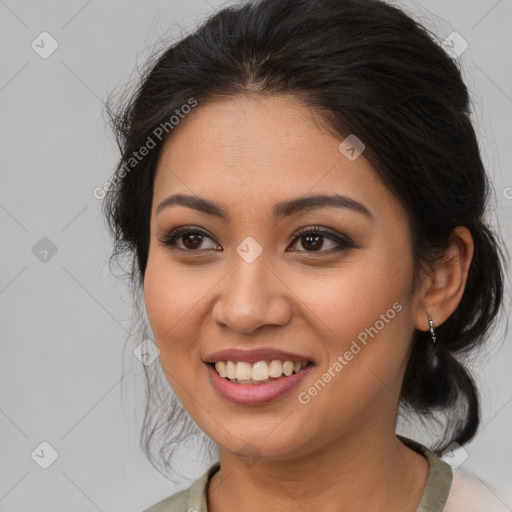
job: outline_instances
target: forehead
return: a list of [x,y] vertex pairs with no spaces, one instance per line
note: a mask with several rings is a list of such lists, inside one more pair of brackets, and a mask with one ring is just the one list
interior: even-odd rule
[[275,203],[283,199],[314,193],[337,193],[348,195],[376,209],[383,209],[383,203],[395,201],[363,154],[351,162],[338,148],[343,139],[329,130],[319,114],[293,97],[281,95],[271,97],[245,96],[199,104],[175,129],[162,148],[157,168],[154,187],[154,207],[172,193],[194,194],[203,197],[214,197],[223,203],[250,209],[252,201]]

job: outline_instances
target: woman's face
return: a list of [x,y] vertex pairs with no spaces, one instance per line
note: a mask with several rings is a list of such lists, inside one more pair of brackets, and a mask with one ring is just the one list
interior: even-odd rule
[[[151,238],[144,288],[147,312],[165,374],[176,395],[200,428],[221,448],[229,452],[285,459],[314,452],[347,435],[387,431],[394,434],[397,403],[420,301],[411,292],[413,272],[411,241],[405,211],[379,179],[363,154],[338,149],[342,139],[328,134],[312,111],[290,96],[239,98],[199,105],[177,128],[163,148],[156,173],[151,219]],[[259,363],[255,374],[251,362],[266,360],[275,372],[290,366],[283,361],[294,357],[269,353],[252,354],[253,350],[271,348],[294,354],[297,360],[310,362],[296,377],[286,375],[251,390],[252,384],[230,383],[204,361],[217,361],[216,352],[233,348],[247,351],[222,357],[241,379],[266,377],[266,366]],[[215,204],[208,212],[173,200],[157,209],[164,200],[177,194]],[[338,203],[304,202],[312,196],[343,197]],[[178,227],[187,227],[169,246],[161,242]],[[294,208],[275,205],[298,200]],[[316,227],[321,233],[302,234]]]

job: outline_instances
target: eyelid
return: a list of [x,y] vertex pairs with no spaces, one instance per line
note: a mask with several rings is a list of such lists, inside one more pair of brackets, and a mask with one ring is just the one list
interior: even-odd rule
[[328,250],[314,251],[296,251],[305,254],[330,254],[346,249],[355,247],[355,245],[349,237],[340,233],[330,231],[327,229],[320,226],[306,226],[296,231],[292,239],[291,245],[295,244],[301,237],[310,234],[316,234],[328,239],[337,244],[337,247]]
[[175,241],[180,238],[181,235],[188,233],[200,234],[205,237],[210,239],[216,243],[216,244],[220,245],[216,240],[205,231],[203,229],[190,226],[182,226],[172,230],[164,235],[158,239],[163,245],[171,249],[174,249],[191,254],[196,253],[205,252],[205,250],[197,249],[199,250],[192,250],[182,249],[176,246]]
[[292,237],[293,240],[300,237],[306,234],[314,233],[319,234],[323,236],[329,236],[335,239],[348,243],[352,243],[349,238],[345,235],[328,229],[318,225],[311,225],[303,227],[296,231]]
[[[312,251],[301,250],[296,252],[313,255],[318,254],[331,254],[346,249],[355,247],[355,245],[349,237],[340,233],[332,232],[327,229],[317,225],[305,226],[296,231],[292,236],[292,239],[289,245],[295,244],[300,238],[309,234],[316,234],[328,239],[337,244],[337,247],[326,250]],[[220,245],[215,239],[202,229],[191,226],[181,226],[172,230],[159,239],[163,245],[171,249],[185,252],[191,255],[203,253],[217,249],[183,249],[176,246],[175,242],[182,235],[188,233],[199,234],[207,238]]]

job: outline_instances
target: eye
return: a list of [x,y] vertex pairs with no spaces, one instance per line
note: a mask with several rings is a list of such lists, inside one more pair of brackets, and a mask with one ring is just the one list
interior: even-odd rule
[[[313,252],[330,253],[354,247],[354,245],[348,238],[323,230],[316,226],[312,228],[303,228],[293,236],[293,243],[300,242],[305,251],[299,251],[302,252]],[[320,250],[324,249],[325,239],[329,240],[331,247],[326,250]]]
[[[330,253],[353,247],[355,246],[348,238],[341,235],[338,235],[315,226],[303,228],[293,235],[292,245],[300,241],[302,246],[306,250],[298,252],[305,252],[312,253],[316,252],[325,253]],[[211,250],[218,250],[218,244],[208,235],[204,231],[187,227],[179,227],[158,240],[167,247],[188,252]],[[325,242],[326,238],[332,246],[325,251]],[[204,247],[204,244],[209,239],[213,244],[209,247]]]
[[[166,246],[189,252],[195,251],[201,249],[201,246],[206,239],[214,242],[212,238],[202,231],[197,229],[192,229],[188,227],[182,227],[171,231],[171,232],[158,240]],[[206,248],[202,247],[202,249],[215,249],[218,244],[215,242],[213,247]]]

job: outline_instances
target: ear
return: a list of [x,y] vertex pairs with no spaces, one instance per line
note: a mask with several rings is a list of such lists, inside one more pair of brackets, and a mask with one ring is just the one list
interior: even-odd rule
[[418,299],[415,318],[415,326],[418,330],[425,331],[429,330],[428,316],[432,319],[437,327],[446,321],[456,309],[461,301],[474,251],[474,245],[472,235],[466,227],[460,226],[453,230],[444,253],[435,263],[431,274],[423,276],[421,289]]

